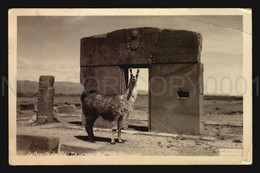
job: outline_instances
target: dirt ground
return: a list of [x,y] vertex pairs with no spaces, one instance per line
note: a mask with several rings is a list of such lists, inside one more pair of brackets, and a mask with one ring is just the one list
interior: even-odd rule
[[[219,155],[219,149],[242,149],[243,115],[243,100],[235,98],[213,99],[206,98],[204,101],[204,114],[201,118],[204,126],[201,136],[181,135],[175,135],[160,133],[148,132],[143,128],[138,129],[138,127],[143,127],[147,126],[148,120],[148,101],[145,96],[138,98],[134,113],[130,115],[130,128],[123,131],[122,138],[126,141],[123,143],[116,143],[116,145],[110,145],[110,138],[111,132],[109,129],[95,128],[94,133],[98,140],[94,144],[87,141],[87,134],[83,126],[80,125],[81,117],[81,108],[80,101],[78,96],[61,96],[55,97],[54,104],[56,112],[55,117],[60,121],[55,123],[42,125],[28,124],[29,120],[37,111],[37,97],[17,97],[17,134],[22,134],[41,135],[60,138],[60,144],[77,146],[82,147],[91,147],[97,149],[91,154],[111,155],[146,155],[179,156],[210,156]],[[89,153],[62,152],[59,152],[66,155],[89,154]],[[23,107],[20,105],[29,105],[34,104],[34,109]]]

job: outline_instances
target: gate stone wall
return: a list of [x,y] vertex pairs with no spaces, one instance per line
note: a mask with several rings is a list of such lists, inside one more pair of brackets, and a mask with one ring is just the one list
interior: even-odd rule
[[203,94],[200,89],[203,84],[201,80],[199,80],[202,74],[203,65],[199,63],[192,64],[156,64],[151,67],[151,77],[152,75],[151,84],[151,125],[152,129],[156,129],[157,131],[170,132],[197,134],[200,132],[200,112],[201,114],[200,105],[202,102],[200,95]]
[[128,79],[128,68],[133,67],[145,67],[149,68],[149,77],[150,87],[149,96],[150,102],[149,129],[154,131],[180,133],[200,134],[200,116],[203,110],[203,66],[200,60],[200,55],[202,47],[202,36],[198,33],[182,30],[174,30],[143,27],[145,28],[136,28],[124,29],[101,35],[82,38],[80,50],[80,64],[81,68],[80,73],[81,81],[85,91],[95,90],[98,89],[99,93],[106,95],[123,94],[126,90],[126,86]]

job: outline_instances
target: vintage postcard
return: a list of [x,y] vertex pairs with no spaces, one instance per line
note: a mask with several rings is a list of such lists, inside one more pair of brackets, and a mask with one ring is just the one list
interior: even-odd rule
[[252,165],[252,87],[253,83],[252,76],[252,11],[248,9],[119,9],[9,9],[9,75],[7,80],[9,99],[9,165],[182,165]]

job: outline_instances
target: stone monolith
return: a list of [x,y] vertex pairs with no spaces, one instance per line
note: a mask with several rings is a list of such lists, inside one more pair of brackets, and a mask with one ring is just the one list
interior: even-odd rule
[[53,112],[54,94],[54,87],[53,89],[54,81],[54,76],[40,76],[39,83],[39,87],[38,98],[37,103],[38,101],[37,123],[39,124],[43,124],[47,122],[53,122]]

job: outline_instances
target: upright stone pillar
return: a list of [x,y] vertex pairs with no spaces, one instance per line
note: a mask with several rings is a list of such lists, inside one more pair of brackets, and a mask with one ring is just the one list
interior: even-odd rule
[[40,76],[39,83],[38,102],[37,123],[38,122],[39,124],[43,124],[47,122],[53,122],[53,111],[54,93],[54,87],[53,89],[54,81],[54,76]]

